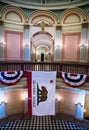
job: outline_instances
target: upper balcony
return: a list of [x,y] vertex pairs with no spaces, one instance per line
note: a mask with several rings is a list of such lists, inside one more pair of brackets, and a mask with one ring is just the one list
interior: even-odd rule
[[88,63],[84,63],[70,62],[20,62],[16,61],[18,62],[14,61],[0,61],[0,71],[16,71],[23,70],[25,73],[27,70],[36,71],[57,71],[57,77],[59,77],[59,72],[61,71],[71,73],[87,74],[88,76],[89,72],[89,65]]

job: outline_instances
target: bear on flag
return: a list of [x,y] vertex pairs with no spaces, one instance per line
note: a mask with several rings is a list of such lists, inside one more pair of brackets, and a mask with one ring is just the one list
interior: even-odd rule
[[40,116],[47,115],[55,115],[55,96],[56,80],[56,71],[27,71],[27,75],[28,91],[28,113],[31,115],[36,115]]

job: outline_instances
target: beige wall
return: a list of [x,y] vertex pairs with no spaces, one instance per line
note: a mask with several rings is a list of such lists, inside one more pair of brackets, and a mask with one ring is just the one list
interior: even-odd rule
[[59,97],[60,97],[58,111],[60,112],[58,113],[67,114],[73,116],[75,116],[76,110],[76,105],[75,104],[78,99],[78,94],[76,94],[76,93],[63,90],[59,90]]
[[12,90],[14,91],[9,91],[5,92],[5,98],[7,99],[6,110],[6,114],[7,116],[20,113],[24,113],[24,103],[23,96],[24,90]]
[[84,108],[85,110],[84,117],[89,117],[89,94],[86,94],[85,99],[85,104]]

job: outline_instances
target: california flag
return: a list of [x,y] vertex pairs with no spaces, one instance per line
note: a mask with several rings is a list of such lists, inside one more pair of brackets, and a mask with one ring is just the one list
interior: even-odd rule
[[27,74],[28,90],[28,113],[31,115],[36,115],[40,116],[47,115],[55,115],[55,96],[56,80],[56,71],[28,71]]

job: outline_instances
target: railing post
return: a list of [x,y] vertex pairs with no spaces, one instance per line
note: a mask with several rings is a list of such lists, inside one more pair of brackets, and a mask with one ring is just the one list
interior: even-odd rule
[[21,63],[21,70],[25,71],[24,70],[24,63]]

